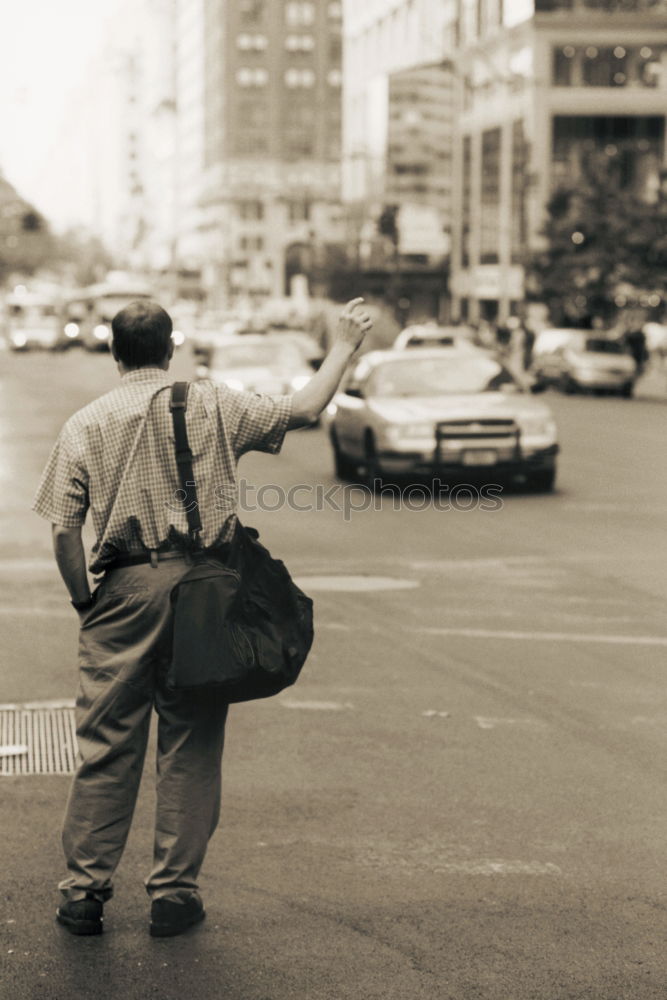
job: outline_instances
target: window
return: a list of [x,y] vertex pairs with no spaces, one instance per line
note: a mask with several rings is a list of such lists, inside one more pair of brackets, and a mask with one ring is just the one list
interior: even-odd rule
[[264,248],[264,239],[260,236],[249,236],[245,235],[240,238],[239,244],[241,251],[248,252],[261,252]]
[[266,69],[260,68],[253,69],[249,68],[242,68],[237,71],[236,78],[240,86],[245,87],[257,87],[266,85],[268,81],[268,73]]
[[256,35],[242,34],[237,37],[237,46],[240,50],[249,51],[264,51],[267,47],[268,41],[266,36],[258,34]]
[[265,100],[264,95],[262,97],[254,100],[240,100],[238,107],[239,119],[243,122],[244,126],[259,129],[268,127],[270,119],[268,105]]
[[246,221],[261,221],[264,217],[264,206],[262,202],[258,200],[243,200],[238,203],[238,213],[240,218]]
[[340,70],[336,69],[329,71],[327,76],[327,80],[330,86],[335,87],[340,87],[342,84],[342,74]]
[[254,133],[244,132],[236,137],[235,145],[236,149],[236,155],[241,156],[252,156],[262,155],[268,152],[268,141],[265,133]]
[[573,84],[573,68],[575,64],[575,58],[577,55],[577,51],[572,45],[567,45],[561,48],[555,48],[553,54],[553,81],[556,86],[569,86]]
[[288,215],[290,223],[307,222],[310,218],[310,202],[303,200],[288,202]]
[[240,0],[240,11],[242,19],[248,21],[259,21],[263,16],[266,5],[266,0]]
[[472,184],[471,180],[472,166],[472,141],[470,136],[464,136],[463,143],[463,180],[462,203],[462,232],[461,237],[462,243],[461,252],[462,256],[461,261],[463,267],[469,267],[471,262],[470,255],[471,227],[472,213],[471,209],[472,201]]
[[309,52],[313,50],[315,46],[315,42],[313,36],[309,35],[288,35],[285,39],[285,47],[288,51],[297,52]]
[[499,207],[500,203],[500,128],[493,128],[482,133],[482,171],[480,237],[480,263],[494,264],[498,262],[500,231]]
[[343,15],[342,2],[330,2],[327,7],[327,11],[328,17],[332,19],[337,20],[341,19]]
[[292,160],[307,159],[312,157],[314,153],[314,145],[312,135],[300,135],[287,136],[285,144],[285,152],[286,158]]
[[315,15],[314,4],[305,0],[298,0],[298,2],[287,2],[285,9],[285,15],[287,24],[292,27],[311,26],[315,20]]
[[305,69],[289,68],[285,74],[285,83],[289,88],[312,87],[315,82],[315,74],[313,70],[309,69]]

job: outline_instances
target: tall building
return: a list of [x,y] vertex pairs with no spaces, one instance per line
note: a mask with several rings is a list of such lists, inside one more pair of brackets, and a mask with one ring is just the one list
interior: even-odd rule
[[343,79],[343,198],[347,206],[350,240],[358,245],[361,259],[371,265],[376,255],[373,246],[377,239],[377,221],[384,205],[396,206],[401,253],[417,258],[433,259],[446,253],[450,225],[451,151],[455,89],[452,68],[447,59],[452,47],[452,30],[455,19],[455,0],[378,0],[363,4],[348,0],[345,5]]
[[454,19],[455,0],[376,0],[372,3],[359,3],[355,0],[346,0],[344,24],[345,39],[343,69],[344,84],[343,93],[344,113],[343,136],[343,192],[346,202],[359,202],[373,196],[379,187],[384,189],[389,113],[389,82],[391,75],[411,68],[438,63],[448,56],[450,48],[450,28]]
[[626,184],[646,193],[659,182],[658,173],[665,160],[665,120],[667,112],[667,2],[661,0],[486,0],[459,0],[456,55],[459,85],[458,127],[454,161],[454,218],[451,286],[462,317],[504,319],[517,310],[524,296],[525,252],[540,246],[540,232],[549,195],[559,185],[575,180],[586,155],[598,149],[619,164]]
[[[178,117],[181,129],[190,128],[191,149],[188,166],[194,171],[201,141],[202,174],[196,206],[189,206],[194,223],[189,231],[198,234],[197,254],[206,264],[206,279],[212,293],[219,291],[221,299],[243,296],[283,295],[285,288],[285,260],[295,245],[314,252],[318,246],[339,236],[341,98],[342,4],[335,2],[300,0],[279,3],[268,0],[194,0],[193,4],[180,0],[192,20],[189,58],[182,52],[184,41],[179,35]],[[204,45],[200,79],[191,53],[199,43]],[[187,110],[182,88],[188,82],[192,106]],[[184,193],[189,189],[181,166],[179,189]],[[204,26],[194,24],[194,7]],[[195,102],[201,96],[201,124]],[[183,200],[179,227],[184,230]]]

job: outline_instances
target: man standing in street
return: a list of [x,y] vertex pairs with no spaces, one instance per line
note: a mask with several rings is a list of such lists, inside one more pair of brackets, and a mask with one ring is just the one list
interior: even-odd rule
[[[190,566],[186,510],[173,502],[180,489],[171,428],[168,370],[173,350],[171,317],[155,302],[136,301],[117,314],[113,321],[112,353],[122,379],[119,386],[74,414],[64,425],[46,465],[34,504],[35,511],[52,523],[55,559],[79,618],[79,685],[76,713],[79,759],[69,796],[62,834],[68,875],[60,884],[63,899],[56,919],[74,935],[102,933],[104,903],[112,897],[114,875],[129,833],[142,772],[153,706],[158,715],[157,790],[153,867],[145,883],[151,900],[150,934],[172,937],[205,917],[197,881],[208,843],[219,818],[221,764],[227,705],[210,692],[174,692],[164,683],[170,658],[171,590]],[[265,397],[202,381],[191,385],[186,420],[202,518],[204,547],[214,554],[233,534],[236,516],[236,472],[238,459],[250,449],[278,453],[287,430],[313,423],[329,403],[347,366],[372,324],[360,298],[343,309],[332,349],[307,386],[290,396]],[[88,569],[102,580],[91,595],[81,530],[89,511],[96,537]]]

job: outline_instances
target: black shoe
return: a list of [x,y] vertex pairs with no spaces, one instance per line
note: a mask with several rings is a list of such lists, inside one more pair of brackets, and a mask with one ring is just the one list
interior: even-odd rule
[[202,921],[205,916],[205,910],[201,901],[197,896],[193,896],[185,902],[177,902],[161,898],[154,900],[151,907],[150,935],[156,937],[165,937],[176,936]]
[[61,924],[71,933],[75,935],[95,935],[103,933],[103,903],[88,893],[85,899],[72,901],[68,900],[58,907],[56,914],[56,920]]

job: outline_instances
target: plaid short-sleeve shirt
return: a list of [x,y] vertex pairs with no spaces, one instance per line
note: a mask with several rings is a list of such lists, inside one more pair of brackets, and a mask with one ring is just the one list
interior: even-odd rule
[[[174,440],[169,401],[171,383],[165,371],[157,368],[142,368],[123,375],[120,386],[75,413],[64,425],[48,460],[32,508],[41,516],[64,527],[82,526],[89,510],[96,536],[89,567],[92,573],[99,572],[121,554],[132,554],[186,543],[188,530],[174,453]],[[275,453],[280,450],[292,410],[291,396],[261,396],[202,381],[190,385],[186,420],[203,529],[202,540],[206,547],[224,542],[233,532],[237,507],[237,460],[251,449]]]

